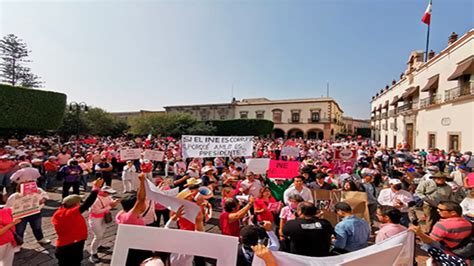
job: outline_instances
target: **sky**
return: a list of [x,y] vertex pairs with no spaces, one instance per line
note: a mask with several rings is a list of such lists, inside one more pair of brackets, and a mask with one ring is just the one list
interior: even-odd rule
[[[274,99],[308,98],[325,96],[327,83],[329,83],[329,96],[334,98],[344,111],[344,115],[359,118],[369,118],[371,97],[404,72],[410,51],[425,49],[427,26],[420,22],[429,0],[315,0],[311,1],[289,0],[241,0],[121,1],[44,1],[0,0],[0,32],[2,36],[12,33],[24,40],[30,49],[31,69],[46,83],[43,89],[66,93],[69,101],[83,102],[110,111],[162,110],[163,106],[230,102],[233,96],[237,99],[263,97]],[[454,31],[461,36],[474,27],[474,5],[472,0],[434,0],[430,37],[430,48],[437,52],[446,48],[449,35]]]

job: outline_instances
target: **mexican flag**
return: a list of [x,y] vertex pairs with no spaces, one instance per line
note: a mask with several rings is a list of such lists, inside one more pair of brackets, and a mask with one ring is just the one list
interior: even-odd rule
[[429,5],[428,5],[424,14],[421,20],[424,23],[428,25],[430,25],[431,16],[432,8],[432,1],[430,0]]
[[145,141],[145,146],[148,147],[150,146],[151,142],[152,135],[151,132],[150,132],[147,137]]

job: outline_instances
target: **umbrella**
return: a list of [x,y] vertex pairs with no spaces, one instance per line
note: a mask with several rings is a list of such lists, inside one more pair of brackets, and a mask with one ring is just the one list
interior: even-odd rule
[[41,176],[41,175],[37,169],[32,167],[26,167],[28,168],[24,168],[17,171],[10,177],[11,181],[13,181],[17,183],[20,183],[28,181],[37,181],[35,180]]

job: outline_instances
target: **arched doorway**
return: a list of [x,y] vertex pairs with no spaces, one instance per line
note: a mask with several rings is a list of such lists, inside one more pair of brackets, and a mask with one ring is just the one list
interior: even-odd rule
[[301,129],[295,128],[294,129],[290,129],[288,132],[288,138],[304,138],[304,133]]
[[321,140],[324,139],[324,133],[322,129],[317,129],[317,128],[315,129],[311,129],[307,131],[308,140],[309,139],[317,139]]
[[274,139],[279,138],[283,138],[285,137],[285,133],[282,129],[276,128],[274,130],[273,128],[272,135],[272,136]]

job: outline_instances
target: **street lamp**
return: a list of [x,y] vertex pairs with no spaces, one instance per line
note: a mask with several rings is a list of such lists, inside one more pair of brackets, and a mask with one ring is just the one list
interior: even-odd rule
[[80,125],[79,119],[80,121],[80,117],[79,115],[81,111],[88,112],[89,107],[87,105],[85,102],[78,102],[80,103],[75,102],[71,102],[69,105],[69,111],[73,112],[74,110],[78,120],[76,124],[76,129],[78,139],[79,137]]

